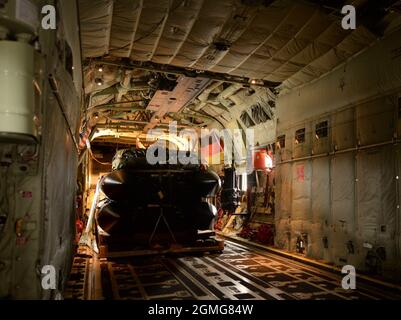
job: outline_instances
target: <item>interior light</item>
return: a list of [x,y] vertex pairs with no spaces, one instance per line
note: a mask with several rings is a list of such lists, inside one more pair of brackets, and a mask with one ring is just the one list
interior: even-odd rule
[[100,78],[96,78],[95,81],[95,83],[99,86],[103,85],[103,80]]
[[250,84],[255,85],[262,86],[264,85],[264,81],[261,79],[250,79],[249,82]]
[[241,186],[241,190],[243,191],[247,191],[247,174],[245,173],[242,174]]
[[100,66],[98,69],[99,72],[103,72],[103,68]]

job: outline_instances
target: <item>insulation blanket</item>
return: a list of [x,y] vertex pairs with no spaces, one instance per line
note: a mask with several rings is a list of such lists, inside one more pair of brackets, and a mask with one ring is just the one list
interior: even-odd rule
[[[308,84],[299,89],[286,93],[281,94],[277,100],[277,115],[281,123],[287,127],[303,119],[307,119],[343,108],[377,96],[383,96],[396,89],[401,87],[401,55],[396,55],[401,47],[401,29],[376,44],[345,64],[342,68],[338,68],[332,72],[317,81]],[[365,66],[372,66],[368,68]]]

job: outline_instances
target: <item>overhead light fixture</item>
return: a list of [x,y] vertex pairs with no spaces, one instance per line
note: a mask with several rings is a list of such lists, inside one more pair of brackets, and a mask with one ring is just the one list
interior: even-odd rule
[[95,83],[99,86],[103,85],[103,80],[100,78],[96,78],[95,81]]
[[260,79],[251,79],[250,78],[249,83],[255,85],[262,86],[264,85],[264,81]]
[[99,66],[98,69],[99,72],[103,72],[103,67],[101,66]]

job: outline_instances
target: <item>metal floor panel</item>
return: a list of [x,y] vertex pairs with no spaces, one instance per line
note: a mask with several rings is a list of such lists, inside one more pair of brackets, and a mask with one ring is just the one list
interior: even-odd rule
[[181,300],[185,299],[204,300],[286,300],[290,299],[299,300],[355,300],[378,299],[401,299],[401,294],[357,283],[357,290],[345,290],[341,288],[342,275],[320,269],[265,251],[226,240],[226,246],[223,253],[218,254],[174,256],[157,256],[108,259],[101,259],[99,264],[101,271],[101,289],[97,296],[88,296],[87,292],[93,292],[90,287],[85,289],[86,278],[85,274],[89,272],[90,267],[96,265],[81,258],[75,258],[73,270],[66,293],[66,298],[75,299],[93,298],[97,299],[138,300],[146,299]]

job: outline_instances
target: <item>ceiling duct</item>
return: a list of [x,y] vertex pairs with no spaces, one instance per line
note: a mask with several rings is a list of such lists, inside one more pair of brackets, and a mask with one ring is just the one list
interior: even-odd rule
[[210,79],[201,77],[191,78],[193,77],[180,76],[177,80],[177,84],[172,91],[164,90],[157,90],[155,94],[147,106],[147,110],[155,112],[149,125],[145,129],[145,131],[154,127],[161,118],[167,113],[175,113],[180,111],[193,99],[200,94],[205,87],[210,83]]
[[206,78],[196,77],[198,78],[193,78],[182,76],[177,79],[177,84],[172,91],[164,90],[157,90],[155,94],[149,104],[147,109],[151,111],[160,112],[159,116],[161,116],[168,112],[179,112],[185,105],[199,94],[203,90],[210,80]]

